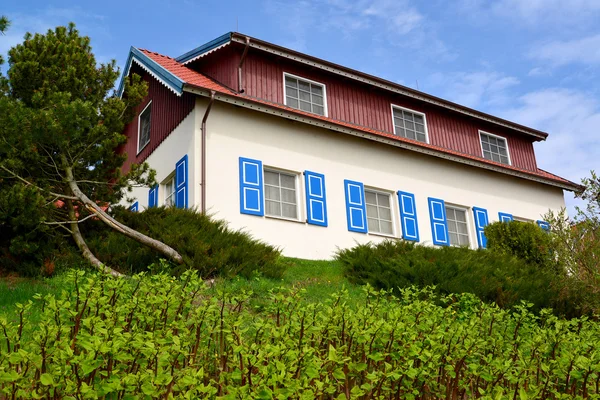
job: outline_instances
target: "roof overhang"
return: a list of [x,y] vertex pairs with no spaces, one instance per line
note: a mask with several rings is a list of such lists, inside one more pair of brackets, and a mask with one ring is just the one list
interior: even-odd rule
[[[575,192],[582,190],[580,186],[571,182],[561,182],[517,170],[495,165],[465,157],[448,153],[406,142],[384,137],[319,119],[313,118],[286,110],[247,98],[216,92],[215,99],[223,102],[272,115],[343,133],[377,142],[436,157],[487,170],[501,173],[544,184]],[[210,97],[210,90],[189,85],[184,85],[184,91],[205,97]]]
[[184,65],[204,56],[223,47],[227,45],[231,42],[231,37],[232,33],[229,32],[184,54],[180,56],[175,59],[176,61],[181,63]]
[[165,86],[179,96],[183,95],[184,81],[153,60],[137,48],[131,47],[129,54],[117,91],[117,95],[120,97],[122,96],[125,84],[125,80],[129,75],[131,67],[134,62],[150,74]]

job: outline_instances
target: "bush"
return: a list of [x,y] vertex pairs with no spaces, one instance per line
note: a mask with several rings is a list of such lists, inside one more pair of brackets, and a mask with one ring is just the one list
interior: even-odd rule
[[402,289],[414,285],[418,287],[435,286],[435,291],[442,296],[454,293],[471,293],[487,302],[493,302],[504,308],[513,306],[523,301],[531,302],[534,310],[538,311],[544,308],[554,308],[557,313],[571,317],[580,315],[582,304],[565,297],[570,293],[565,286],[569,279],[552,271],[544,270],[509,255],[496,253],[485,250],[471,250],[466,248],[452,247],[433,248],[399,240],[397,241],[386,241],[376,245],[372,244],[359,245],[353,248],[339,251],[336,258],[343,264],[345,272],[351,282],[358,284],[369,284],[378,289],[386,289],[398,293]]
[[542,269],[548,269],[559,272],[560,268],[554,255],[551,236],[545,231],[535,224],[517,221],[510,222],[497,222],[489,224],[485,229],[488,250],[497,253],[511,255],[523,260],[532,265]]
[[[273,290],[263,312],[258,314],[248,304],[247,292],[227,293],[205,288],[196,273],[187,273],[178,280],[164,274],[116,279],[75,271],[59,299],[49,295],[18,308],[16,322],[0,315],[0,398],[91,398],[296,399],[405,399],[476,398],[599,398],[600,352],[596,351],[600,336],[598,323],[585,319],[565,321],[543,312],[538,318],[522,306],[511,312],[481,303],[470,294],[441,299],[447,305],[440,307],[430,300],[427,291],[405,290],[398,299],[365,288],[366,301],[351,306],[344,291],[317,303],[303,303],[301,293]],[[33,311],[40,315],[34,323],[30,317]]]
[[[217,220],[191,209],[163,208],[151,208],[139,213],[131,212],[121,207],[115,207],[111,212],[117,220],[132,228],[172,247],[181,254],[185,262],[183,266],[173,266],[172,274],[178,275],[188,268],[196,269],[202,278],[239,276],[250,277],[256,273],[272,278],[281,278],[285,267],[279,262],[280,251],[272,246],[254,239],[246,232],[229,230],[225,221]],[[147,270],[148,265],[157,264],[163,255],[116,232],[100,222],[96,221],[85,228],[84,234],[90,248],[101,261],[114,268],[129,274]]]

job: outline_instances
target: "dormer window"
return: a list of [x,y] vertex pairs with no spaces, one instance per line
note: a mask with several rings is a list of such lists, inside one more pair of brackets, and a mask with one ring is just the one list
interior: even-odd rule
[[326,99],[326,90],[325,85],[310,80],[286,73],[284,73],[285,93],[285,105],[296,109],[324,116],[327,116]]
[[138,153],[142,151],[142,150],[150,141],[151,114],[151,101],[139,115],[138,126]]
[[483,155],[484,158],[493,161],[508,165],[511,165],[506,138],[491,134],[480,131],[480,138]]
[[393,105],[392,104],[394,134],[402,137],[419,141],[419,142],[428,143],[428,138],[425,114],[416,111]]

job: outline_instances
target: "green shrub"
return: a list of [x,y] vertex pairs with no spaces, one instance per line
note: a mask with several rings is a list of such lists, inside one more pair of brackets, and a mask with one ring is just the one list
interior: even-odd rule
[[397,241],[386,241],[376,245],[372,244],[359,245],[353,248],[339,251],[336,258],[343,264],[345,272],[351,282],[358,284],[369,284],[376,288],[390,290],[398,294],[400,289],[412,286],[425,287],[435,285],[437,294],[444,295],[455,293],[471,293],[487,302],[493,302],[502,307],[510,307],[523,301],[532,302],[534,310],[538,311],[543,308],[554,308],[560,315],[575,316],[581,313],[580,304],[564,300],[566,278],[552,271],[542,270],[524,261],[505,254],[500,254],[484,250],[471,250],[466,248],[452,247],[433,248],[399,240]]
[[[242,276],[249,277],[258,272],[266,277],[280,278],[284,271],[284,264],[279,262],[280,251],[272,246],[254,239],[246,232],[230,230],[225,221],[215,219],[193,210],[160,207],[148,209],[140,213],[133,213],[121,207],[115,207],[112,212],[117,220],[138,231],[163,242],[177,250],[184,257],[185,265],[174,267],[172,272],[177,275],[189,268],[195,269],[204,278],[219,276],[224,277]],[[147,270],[147,266],[158,263],[163,255],[110,229],[100,222],[96,221],[85,228],[84,235],[91,250],[106,264],[128,274]]]
[[532,265],[536,266],[541,269],[550,269],[558,272],[560,268],[554,255],[551,237],[548,233],[535,224],[517,221],[510,222],[496,222],[488,225],[485,229],[488,250],[497,253],[511,255],[523,260]]
[[[163,274],[116,279],[76,271],[60,297],[39,296],[34,307],[30,304],[19,307],[16,322],[0,315],[0,398],[86,398],[288,399],[407,399],[476,398],[495,399],[598,398],[600,325],[587,319],[561,320],[544,311],[538,318],[522,305],[512,312],[482,303],[471,295],[458,295],[442,299],[446,306],[435,305],[428,291],[405,290],[396,298],[365,288],[366,301],[351,307],[344,291],[316,303],[303,303],[301,293],[274,289],[262,313],[257,313],[248,306],[248,294],[243,292],[228,294],[204,287],[196,273],[187,273],[177,280]],[[38,312],[40,317],[31,322],[30,312]]]

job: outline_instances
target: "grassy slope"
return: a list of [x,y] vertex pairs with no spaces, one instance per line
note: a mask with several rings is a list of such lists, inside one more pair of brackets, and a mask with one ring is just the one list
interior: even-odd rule
[[292,289],[305,289],[305,299],[312,302],[323,301],[331,295],[343,288],[347,289],[352,299],[359,299],[362,295],[362,289],[358,286],[352,284],[344,277],[341,265],[337,261],[317,260],[307,260],[291,258],[284,259],[289,266],[281,280],[273,280],[260,277],[249,279],[239,278],[231,280],[217,280],[214,290],[235,291],[247,290],[253,292],[253,304],[259,306],[265,300],[270,290],[280,287],[286,287]]
[[[344,276],[341,265],[334,261],[317,261],[288,258],[283,260],[289,266],[281,280],[274,280],[258,276],[252,279],[238,278],[231,280],[219,279],[214,286],[215,291],[219,290],[235,292],[244,290],[253,292],[252,304],[259,307],[265,302],[270,290],[282,287],[306,290],[306,300],[316,302],[325,300],[332,294],[343,288],[347,289],[351,298],[359,299],[363,292],[360,287],[350,284]],[[0,278],[0,314],[5,313],[11,316],[16,316],[15,303],[24,303],[32,299],[36,293],[45,294],[54,293],[57,297],[64,288],[64,273],[53,278],[39,279],[13,278]]]

